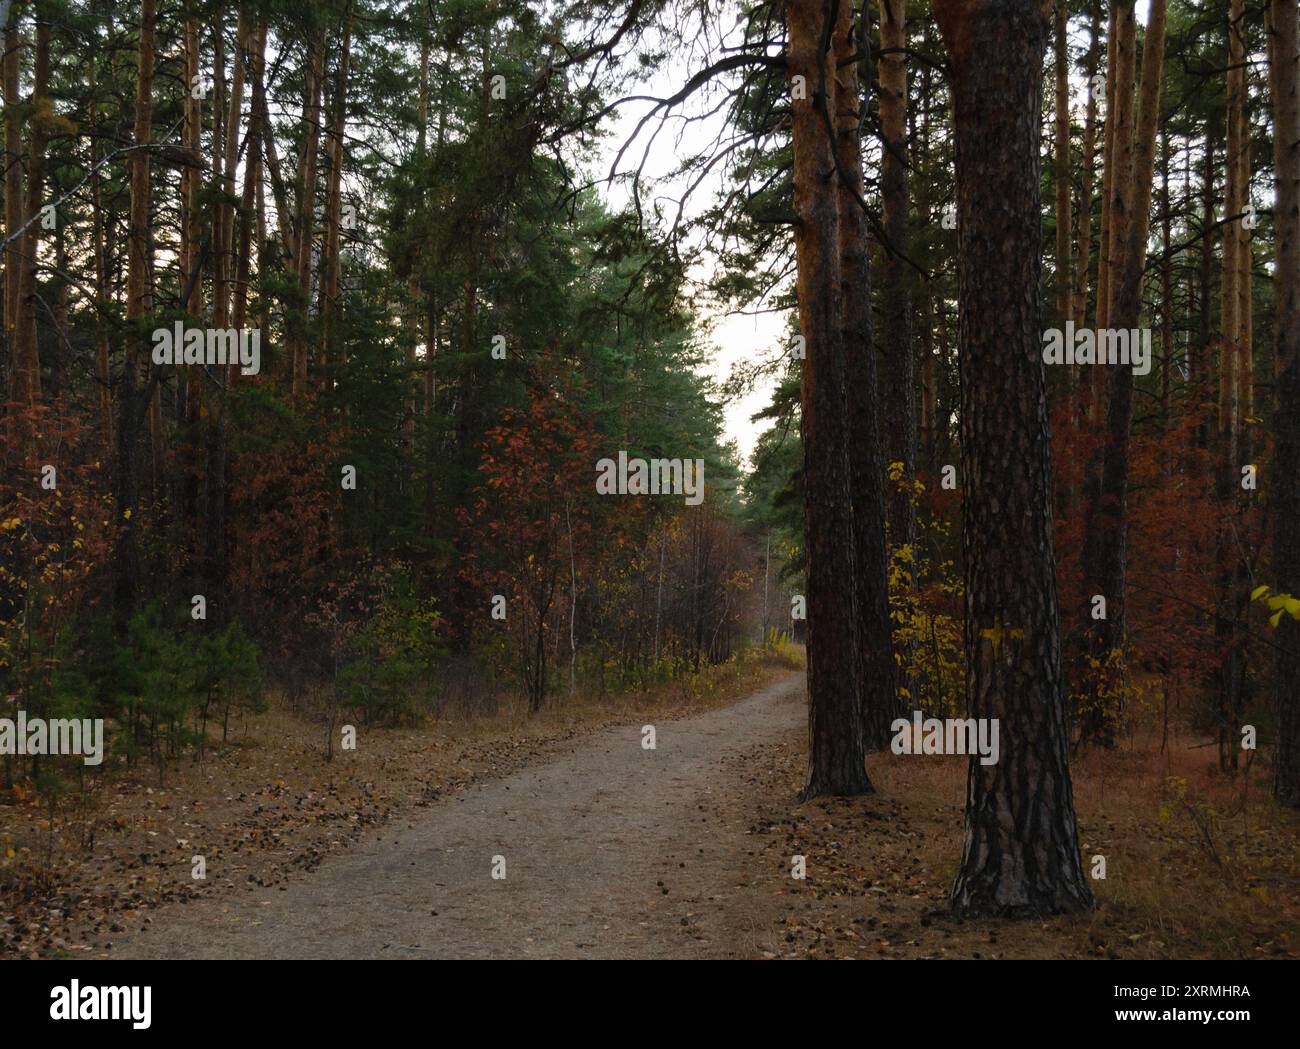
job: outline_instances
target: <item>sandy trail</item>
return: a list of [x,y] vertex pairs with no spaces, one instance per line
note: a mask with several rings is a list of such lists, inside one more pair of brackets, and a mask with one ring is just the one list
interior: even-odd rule
[[[395,820],[384,832],[280,890],[257,889],[241,899],[208,899],[157,911],[148,930],[116,942],[110,956],[168,958],[721,957],[756,954],[776,893],[757,891],[754,882],[781,876],[779,871],[756,872],[744,817],[746,789],[736,759],[758,745],[795,738],[805,716],[803,674],[794,674],[738,703],[703,715],[657,723],[657,750],[643,750],[639,725],[601,731],[563,757],[468,789],[463,793]],[[505,879],[492,878],[494,857],[505,857]]]

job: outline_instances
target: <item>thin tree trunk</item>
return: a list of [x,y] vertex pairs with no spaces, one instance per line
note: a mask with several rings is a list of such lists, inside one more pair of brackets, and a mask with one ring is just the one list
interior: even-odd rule
[[[419,340],[421,319],[428,323],[428,311],[423,308],[423,288],[416,267],[423,261],[416,258],[412,260],[412,271],[408,277],[407,296],[408,338],[406,357],[408,372],[407,384],[410,392],[405,405],[406,417],[404,430],[407,447],[413,451],[415,442],[416,396],[418,385],[415,379],[417,362],[416,347]],[[417,155],[422,163],[428,163],[427,150],[427,133],[429,109],[429,67],[431,47],[429,20],[422,9],[418,96],[417,105],[419,124],[417,135]],[[432,376],[433,331],[430,324],[426,331],[424,368],[427,385]],[[425,413],[430,410],[431,390],[425,389]]]
[[309,325],[313,237],[323,74],[324,29],[318,31],[310,46],[306,83],[306,99],[303,116],[304,141],[299,160],[295,268],[298,284],[298,298],[296,315],[291,326],[292,397],[295,403],[300,403],[305,393],[308,367],[307,354],[307,332]]
[[341,265],[340,257],[341,203],[341,178],[347,110],[347,98],[353,12],[350,3],[344,17],[343,35],[334,85],[333,110],[327,145],[327,155],[330,165],[326,203],[323,266],[326,275],[322,285],[320,310],[323,320],[323,363],[336,368],[340,365],[339,326]]
[[[253,31],[250,54],[252,85],[250,103],[249,125],[241,199],[237,263],[232,320],[234,328],[243,329],[246,325],[250,283],[250,272],[254,233],[258,218],[258,192],[263,176],[263,125],[261,117],[264,98],[264,79],[267,26],[263,21]],[[233,369],[231,375],[232,384],[238,381],[239,369]]]
[[[1163,126],[1160,131],[1161,219],[1161,259],[1160,270],[1161,292],[1160,306],[1161,360],[1160,367],[1161,383],[1160,396],[1162,429],[1167,429],[1170,424],[1170,399],[1174,349],[1174,302],[1171,248],[1172,236],[1172,203],[1170,189],[1170,145],[1167,129]],[[1167,464],[1172,472],[1173,460],[1168,457]]]
[[[840,0],[833,45],[834,66],[838,71],[835,89],[838,230],[837,237],[843,342],[849,395],[847,406],[848,438],[854,453],[848,458],[852,508],[853,580],[859,684],[867,749],[887,749],[896,714],[895,668],[889,608],[884,472],[881,455],[875,348],[873,341],[870,277],[866,217],[859,203],[863,193],[859,77],[853,56],[863,50],[855,38],[853,0]],[[867,27],[859,27],[859,37],[865,40]]]
[[[182,142],[188,162],[182,169],[180,182],[181,216],[178,288],[182,308],[192,322],[201,322],[204,309],[203,283],[199,276],[202,238],[198,206],[204,160],[201,149],[202,102],[200,58],[198,21],[191,7],[187,12],[183,33],[184,57],[184,104]],[[185,535],[192,538],[193,554],[197,556],[201,478],[203,373],[200,365],[187,365],[177,369],[178,414],[182,430],[179,508]]]
[[1065,0],[1056,0],[1054,34],[1055,70],[1055,139],[1054,172],[1056,195],[1055,219],[1056,223],[1055,261],[1056,269],[1056,311],[1057,321],[1062,330],[1072,315],[1073,273],[1071,263],[1070,125],[1069,96],[1069,59],[1067,29],[1068,18]]
[[[1114,363],[1096,370],[1110,372],[1105,441],[1101,456],[1101,472],[1093,487],[1085,525],[1084,580],[1106,599],[1106,617],[1092,624],[1091,654],[1103,667],[1125,645],[1127,499],[1130,435],[1133,411],[1133,370],[1131,364]],[[1139,325],[1153,183],[1164,52],[1166,0],[1151,0],[1144,44],[1139,122],[1134,149],[1123,187],[1119,183],[1124,170],[1117,172],[1114,203],[1109,327],[1130,332]],[[1094,677],[1087,732],[1095,741],[1113,745],[1115,720],[1121,711],[1103,709],[1098,678]]]
[[1093,80],[1098,70],[1100,55],[1100,3],[1095,3],[1092,9],[1090,28],[1090,43],[1084,70],[1089,86],[1088,100],[1085,121],[1078,216],[1078,257],[1075,292],[1073,297],[1074,319],[1077,328],[1085,327],[1089,295],[1089,272],[1091,263],[1093,190],[1099,104],[1097,93],[1093,88]]
[[[135,334],[136,324],[150,312],[151,303],[148,297],[150,198],[150,150],[138,147],[130,155],[130,201],[126,316],[128,327],[122,387],[119,403],[118,448],[115,487],[117,519],[122,523],[113,561],[115,574],[114,604],[118,630],[123,631],[134,610],[138,567],[138,483],[136,448],[141,412],[140,399],[149,394],[149,385],[140,391],[140,345]],[[146,146],[151,140],[156,0],[142,0],[133,137],[136,147]]]
[[21,240],[14,361],[14,399],[28,406],[37,404],[41,397],[41,378],[37,331],[37,273],[42,223],[40,213],[44,202],[46,155],[50,114],[49,87],[51,23],[47,20],[38,20],[35,36],[31,129],[29,139],[25,214],[26,228]]
[[1117,44],[1116,76],[1113,94],[1108,99],[1109,114],[1114,114],[1114,136],[1113,149],[1114,175],[1111,188],[1110,235],[1107,285],[1101,290],[1106,296],[1107,308],[1105,324],[1098,322],[1098,327],[1111,328],[1116,327],[1114,319],[1116,289],[1122,278],[1123,258],[1133,216],[1134,168],[1134,93],[1136,81],[1136,20],[1134,0],[1120,0],[1117,12]]
[[1236,728],[1242,703],[1245,671],[1241,618],[1244,610],[1241,590],[1241,573],[1235,535],[1238,487],[1236,481],[1238,466],[1244,459],[1241,437],[1244,342],[1246,324],[1243,271],[1249,253],[1248,234],[1238,216],[1247,204],[1247,149],[1244,112],[1246,85],[1243,0],[1231,0],[1227,30],[1227,77],[1225,106],[1226,144],[1224,205],[1227,222],[1223,228],[1222,305],[1222,343],[1219,378],[1219,427],[1216,471],[1213,496],[1217,508],[1215,630],[1219,659],[1213,684],[1217,700],[1220,767],[1226,771],[1237,768]]
[[[1116,89],[1117,66],[1120,47],[1118,25],[1118,8],[1112,0],[1109,11],[1106,45],[1107,66],[1105,84],[1106,90],[1103,144],[1103,160],[1102,193],[1099,238],[1098,273],[1095,298],[1094,327],[1099,330],[1105,327],[1109,307],[1108,298],[1111,225],[1111,209],[1115,171]],[[1089,419],[1095,426],[1099,420],[1096,384],[1092,387],[1089,405]]]
[[5,234],[8,244],[5,250],[5,278],[4,323],[9,353],[14,353],[18,307],[18,290],[23,246],[21,237],[14,237],[23,222],[22,121],[20,117],[20,76],[22,37],[19,20],[20,5],[14,4],[10,7],[5,33],[5,51],[0,71],[3,81],[5,124],[5,167],[4,182],[5,204]]
[[880,36],[882,53],[878,64],[879,106],[882,145],[881,178],[882,219],[886,235],[894,251],[882,251],[881,280],[881,395],[885,465],[901,463],[903,485],[891,485],[886,489],[888,536],[894,550],[915,544],[915,510],[910,484],[915,478],[917,437],[911,321],[911,288],[905,262],[898,256],[907,254],[909,193],[907,161],[907,92],[905,0],[880,0]]
[[[112,301],[107,269],[105,227],[102,200],[101,178],[97,166],[99,159],[98,140],[93,140],[91,152],[92,176],[92,247],[95,257],[96,294],[101,305],[106,306]],[[109,325],[99,324],[96,345],[96,372],[101,435],[106,455],[113,445],[112,392],[110,382],[110,348]]]

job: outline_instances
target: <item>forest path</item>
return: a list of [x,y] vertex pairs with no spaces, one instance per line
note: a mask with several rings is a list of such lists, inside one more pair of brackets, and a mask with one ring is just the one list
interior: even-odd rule
[[[795,673],[735,704],[701,715],[656,723],[657,750],[642,749],[640,725],[622,726],[590,736],[564,757],[488,782],[394,820],[378,839],[369,840],[279,890],[256,889],[240,899],[207,899],[155,912],[149,931],[115,943],[114,957],[187,958],[691,957],[752,956],[758,952],[776,895],[755,886],[753,840],[747,836],[747,776],[739,775],[745,753],[762,744],[792,739],[805,716],[803,673]],[[495,856],[505,857],[506,878],[491,877]]]

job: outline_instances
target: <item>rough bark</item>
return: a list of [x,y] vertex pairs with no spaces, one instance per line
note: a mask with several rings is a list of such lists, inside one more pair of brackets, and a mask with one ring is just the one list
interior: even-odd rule
[[965,635],[969,716],[1000,721],[1001,760],[985,767],[976,756],[969,764],[965,840],[961,867],[952,891],[952,908],[962,915],[1030,916],[1090,909],[1094,902],[1082,872],[1067,755],[1055,569],[1048,414],[1041,346],[1040,146],[1042,65],[1048,27],[1044,11],[1031,0],[936,0],[935,9],[949,58],[955,123],[959,245],[962,475],[966,485],[963,519],[966,600]]
[[871,789],[864,762],[865,751],[861,707],[856,688],[856,645],[852,571],[853,532],[850,508],[847,445],[845,365],[842,329],[834,152],[826,118],[833,111],[830,22],[835,11],[818,0],[788,0],[787,19],[789,37],[787,66],[792,85],[792,134],[798,314],[805,345],[801,391],[807,566],[809,745],[808,773],[802,797],[861,794]]

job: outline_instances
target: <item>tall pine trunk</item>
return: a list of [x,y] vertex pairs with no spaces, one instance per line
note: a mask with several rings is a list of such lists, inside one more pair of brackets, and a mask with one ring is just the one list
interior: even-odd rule
[[802,797],[860,794],[872,790],[865,768],[865,747],[861,708],[856,687],[856,647],[852,566],[853,524],[850,512],[845,358],[843,337],[834,154],[828,119],[836,105],[828,24],[836,10],[818,0],[790,0],[788,7],[788,72],[791,78],[794,198],[798,315],[805,346],[801,391],[807,569],[809,744],[808,774]]
[[[1133,369],[1131,364],[1093,365],[1093,369],[1109,374],[1109,394],[1106,400],[1106,423],[1099,476],[1094,477],[1085,525],[1083,568],[1087,593],[1105,596],[1106,617],[1092,622],[1091,653],[1099,668],[1118,658],[1121,669],[1126,626],[1127,499],[1130,441],[1133,413]],[[1109,328],[1128,331],[1139,328],[1163,69],[1166,0],[1151,0],[1144,44],[1139,120],[1135,136],[1118,120],[1115,143],[1118,160],[1112,207]],[[1093,673],[1084,729],[1094,741],[1112,746],[1119,710],[1105,708],[1101,683],[1106,674]],[[1117,107],[1132,108],[1128,95],[1111,100]]]
[[292,372],[292,396],[295,403],[300,403],[305,394],[308,370],[308,352],[307,335],[311,310],[312,249],[314,237],[316,191],[323,80],[323,54],[325,43],[325,33],[323,28],[314,32],[310,43],[306,74],[306,88],[303,118],[304,140],[300,154],[297,181],[297,220],[294,239],[295,263],[298,291],[290,348]]
[[9,10],[4,40],[5,52],[0,67],[0,78],[3,82],[4,118],[4,166],[5,234],[7,242],[4,255],[5,274],[4,301],[4,327],[8,352],[13,355],[18,307],[18,287],[22,255],[21,236],[16,235],[23,222],[22,125],[19,94],[22,38],[19,23],[20,5],[12,4]]
[[1069,98],[1069,58],[1067,28],[1068,19],[1065,0],[1056,0],[1054,24],[1055,91],[1054,96],[1055,113],[1054,174],[1056,196],[1055,217],[1056,223],[1055,256],[1056,318],[1062,330],[1072,315],[1073,277],[1071,251],[1071,196],[1070,173],[1071,145]]
[[[149,258],[149,226],[151,218],[150,151],[139,147],[130,154],[130,204],[129,215],[125,355],[119,410],[115,486],[117,519],[122,524],[114,555],[114,605],[117,629],[122,632],[134,611],[138,570],[138,489],[137,442],[144,413],[141,401],[149,396],[150,385],[142,387],[140,371],[142,336],[139,325],[151,310],[148,288]],[[142,147],[150,142],[152,131],[152,96],[155,58],[154,45],[157,0],[141,0],[134,127],[134,145]]]
[[958,914],[1024,916],[1088,910],[1094,902],[1082,870],[1068,763],[1061,674],[1046,383],[1041,353],[1040,118],[1043,59],[1048,25],[1036,0],[936,0],[935,10],[949,56],[955,127],[959,246],[962,475],[966,483],[963,522],[966,597],[965,636],[969,716],[999,721],[1000,761],[987,767],[975,755],[969,764],[964,851],[951,899]]
[[37,315],[37,271],[45,187],[46,149],[49,136],[49,87],[51,26],[49,20],[39,19],[35,34],[35,53],[24,220],[26,228],[22,237],[17,296],[17,318],[14,345],[14,399],[26,406],[34,406],[41,399],[41,376],[38,346]]
[[909,194],[907,158],[907,73],[905,61],[906,33],[904,0],[880,0],[880,27],[881,55],[878,63],[879,103],[882,146],[881,195],[883,223],[890,250],[882,252],[881,293],[882,410],[885,464],[901,463],[903,485],[888,488],[887,518],[891,548],[915,545],[915,506],[909,482],[915,480],[917,435],[911,321],[911,292],[908,272],[901,256],[907,254]]
[[339,328],[341,273],[340,253],[342,213],[342,188],[341,183],[347,110],[347,99],[353,13],[350,3],[344,17],[343,33],[333,87],[332,112],[326,153],[330,164],[325,209],[325,229],[323,259],[324,278],[321,288],[320,309],[323,326],[323,361],[336,370],[342,364]]
[[[1300,15],[1297,0],[1270,0],[1270,79],[1274,126],[1275,333],[1276,402],[1274,416],[1275,474],[1269,487],[1274,512],[1273,569],[1276,591],[1300,596],[1300,96],[1300,32],[1297,25]],[[1280,802],[1300,807],[1300,623],[1283,614],[1276,629],[1275,666],[1275,696],[1278,706],[1278,740],[1274,768],[1274,793]]]
[[[848,387],[848,437],[852,453],[850,457],[854,579],[858,664],[866,746],[883,749],[889,745],[891,721],[896,717],[895,668],[890,626],[885,538],[884,474],[881,460],[878,391],[871,311],[871,292],[866,217],[859,202],[863,194],[859,78],[853,55],[859,51],[854,31],[854,12],[851,0],[838,0],[839,12],[834,39],[835,66],[838,70],[835,148],[837,152],[838,236],[843,339]],[[858,38],[864,38],[866,28],[859,26]]]

